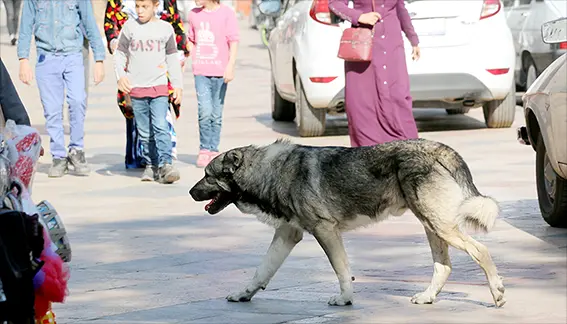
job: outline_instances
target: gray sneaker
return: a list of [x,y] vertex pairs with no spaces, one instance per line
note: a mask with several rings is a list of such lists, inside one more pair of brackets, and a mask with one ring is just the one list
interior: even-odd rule
[[155,174],[153,166],[147,164],[141,178],[141,181],[154,181],[155,179]]
[[48,173],[48,177],[55,178],[62,177],[68,170],[68,162],[66,158],[54,158],[51,166]]
[[73,148],[69,151],[68,158],[69,162],[74,168],[75,174],[83,176],[85,176],[89,175],[90,171],[89,167],[86,160],[85,156],[84,151]]
[[179,172],[175,167],[170,164],[164,164],[163,166],[159,168],[159,178],[161,183],[170,184],[180,179],[180,176]]

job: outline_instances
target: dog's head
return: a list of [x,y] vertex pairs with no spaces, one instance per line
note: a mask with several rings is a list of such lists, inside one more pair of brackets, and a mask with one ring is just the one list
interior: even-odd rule
[[208,164],[205,169],[205,176],[190,189],[189,193],[195,201],[202,201],[211,200],[205,207],[205,210],[212,215],[219,212],[238,199],[240,191],[234,180],[234,175],[243,164],[244,156],[244,148],[236,148],[219,155]]

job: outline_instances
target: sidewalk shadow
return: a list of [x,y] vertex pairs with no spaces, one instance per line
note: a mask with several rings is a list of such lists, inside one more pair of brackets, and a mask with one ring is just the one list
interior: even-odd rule
[[[486,129],[485,123],[466,115],[448,115],[444,109],[414,109],[413,113],[418,129],[420,133],[432,132],[451,131]],[[280,122],[272,120],[271,113],[267,113],[254,116],[256,121],[278,133],[289,136],[295,137],[299,137],[296,127],[294,122]],[[341,115],[327,115],[325,132],[322,136],[335,136],[348,135],[348,122],[345,114]]]
[[125,161],[124,155],[120,154],[97,154],[88,159],[88,162],[93,166],[92,168],[97,174],[105,176],[124,176],[137,178],[141,177],[143,170],[142,168],[136,169],[126,169],[124,161]]
[[556,228],[552,227],[546,223],[541,214],[538,201],[534,198],[529,200],[524,200],[504,202],[500,203],[502,211],[501,216],[504,221],[513,226],[540,239],[545,242],[558,248],[567,251],[567,229],[561,228]]
[[197,155],[193,154],[179,154],[178,152],[177,159],[178,161],[182,163],[192,165],[196,165],[197,157]]

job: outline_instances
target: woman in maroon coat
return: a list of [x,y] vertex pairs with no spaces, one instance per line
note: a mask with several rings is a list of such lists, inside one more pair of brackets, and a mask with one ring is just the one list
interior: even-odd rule
[[[413,60],[419,59],[420,51],[418,46],[419,40],[415,32],[403,0],[353,0],[354,8],[348,8],[348,0],[329,0],[329,9],[335,14],[351,23],[353,27],[370,28],[375,25],[371,62],[345,62],[345,97],[350,139],[353,147],[374,145],[395,140],[409,139],[418,137],[417,127],[412,113],[412,101],[402,36],[403,31],[413,47]],[[372,1],[374,1],[375,11],[372,11]]]

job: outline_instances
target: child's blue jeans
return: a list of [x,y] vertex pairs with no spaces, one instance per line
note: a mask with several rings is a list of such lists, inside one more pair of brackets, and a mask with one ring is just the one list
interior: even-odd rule
[[[172,146],[166,115],[169,108],[169,103],[167,95],[154,98],[147,97],[145,98],[131,98],[136,127],[138,131],[139,139],[142,144],[142,156],[147,165],[161,167],[165,164],[172,164],[172,158],[171,154]],[[155,143],[155,151],[151,149],[150,141],[152,135]]]
[[212,152],[218,152],[219,148],[220,137],[222,122],[222,115],[227,86],[223,77],[214,77],[195,75],[195,84],[198,103],[198,115],[200,142],[200,150],[208,150]]

